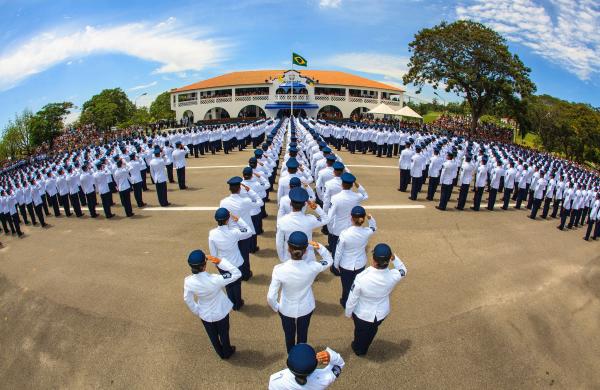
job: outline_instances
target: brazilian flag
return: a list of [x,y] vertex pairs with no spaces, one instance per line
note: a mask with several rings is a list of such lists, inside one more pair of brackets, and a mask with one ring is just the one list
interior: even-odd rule
[[293,53],[292,56],[292,63],[295,65],[306,67],[307,67],[307,60],[303,57],[300,55],[296,53]]

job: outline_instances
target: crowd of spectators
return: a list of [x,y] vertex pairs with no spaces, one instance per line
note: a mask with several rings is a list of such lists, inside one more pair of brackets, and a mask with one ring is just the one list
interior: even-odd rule
[[493,123],[486,123],[480,122],[474,132],[472,132],[470,127],[471,123],[471,117],[454,115],[454,116],[443,115],[427,126],[428,128],[439,131],[444,131],[457,136],[467,136],[475,140],[495,141],[496,142],[511,143],[513,140],[513,129],[507,127],[503,127]]

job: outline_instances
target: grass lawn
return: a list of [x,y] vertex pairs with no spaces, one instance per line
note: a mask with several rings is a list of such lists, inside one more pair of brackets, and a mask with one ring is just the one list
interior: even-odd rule
[[537,148],[541,148],[541,143],[538,135],[536,134],[531,133],[527,133],[524,139],[520,137],[522,136],[518,135],[517,135],[516,139],[516,143],[520,145]]
[[423,120],[425,124],[430,123],[434,121],[442,115],[442,112],[429,112],[423,116]]

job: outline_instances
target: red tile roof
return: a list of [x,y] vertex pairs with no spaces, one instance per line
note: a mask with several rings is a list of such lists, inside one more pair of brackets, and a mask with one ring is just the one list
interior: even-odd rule
[[[265,80],[274,79],[283,74],[285,70],[255,70],[251,71],[241,71],[229,73],[188,85],[171,91],[172,92],[180,92],[192,90],[249,85],[265,84]],[[300,74],[308,77],[314,80],[318,85],[336,85],[371,88],[389,90],[403,93],[403,89],[372,80],[359,76],[339,71],[319,70],[299,70]]]

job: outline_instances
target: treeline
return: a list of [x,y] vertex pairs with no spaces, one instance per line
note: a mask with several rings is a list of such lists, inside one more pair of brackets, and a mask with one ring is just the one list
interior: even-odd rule
[[523,99],[520,106],[516,111],[514,116],[518,122],[522,138],[529,132],[536,134],[539,138],[542,148],[549,152],[559,153],[569,159],[582,163],[587,161],[596,164],[600,164],[600,109],[587,104],[570,102],[547,95],[538,95]]
[[[113,127],[124,128],[132,126],[143,126],[162,120],[169,120],[174,118],[175,114],[170,107],[170,95],[168,91],[158,95],[149,108],[145,107],[137,107],[129,99],[123,90],[119,88],[106,89],[95,95],[82,105],[79,119],[70,126],[75,129],[81,126],[91,125],[100,131],[107,131]],[[71,102],[59,102],[47,104],[35,113],[27,109],[17,115],[6,124],[1,133],[0,146],[0,160],[15,159],[31,155],[38,147],[45,145],[51,148],[55,138],[60,135],[65,127],[64,120],[76,106]]]

